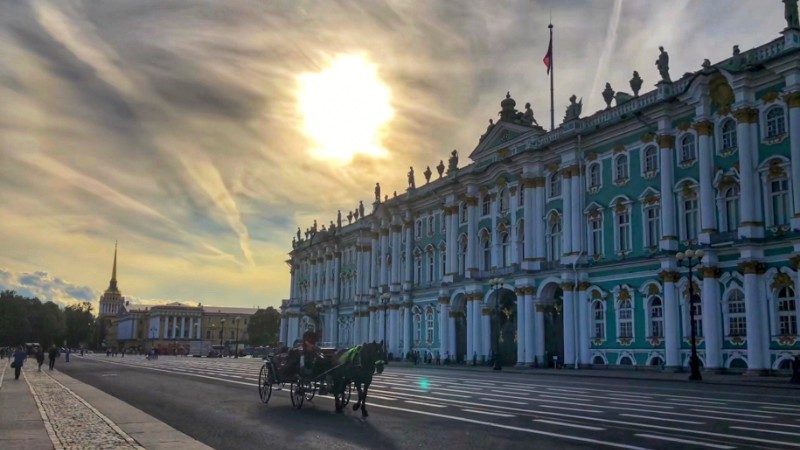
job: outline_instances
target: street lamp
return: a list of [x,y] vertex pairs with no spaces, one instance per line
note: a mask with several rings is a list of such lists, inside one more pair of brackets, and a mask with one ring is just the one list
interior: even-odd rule
[[238,354],[239,334],[239,329],[240,317],[237,317],[233,320],[235,321],[236,331],[235,354],[234,358],[238,360]]
[[[225,322],[225,318],[221,318],[223,319],[220,319],[221,327],[220,340],[220,344],[221,348],[223,345],[224,329]],[[221,353],[223,353],[224,347],[221,349]]]
[[496,324],[494,359],[494,363],[493,370],[497,371],[502,370],[500,359],[500,347],[499,349],[500,341],[500,319],[499,290],[505,281],[501,278],[492,278],[489,282],[494,292],[495,301],[494,304],[494,313]]
[[697,355],[696,336],[696,323],[694,319],[694,302],[695,302],[692,278],[692,271],[701,261],[704,254],[703,250],[695,250],[689,249],[684,252],[680,252],[675,255],[679,266],[688,267],[689,303],[689,310],[691,341],[691,351],[690,366],[691,372],[689,380],[703,380],[699,368],[699,359]]
[[[213,336],[216,334],[216,326],[213,322],[210,326],[210,336],[213,340]],[[212,350],[213,348],[213,341],[212,342]],[[208,354],[207,355],[208,357]]]

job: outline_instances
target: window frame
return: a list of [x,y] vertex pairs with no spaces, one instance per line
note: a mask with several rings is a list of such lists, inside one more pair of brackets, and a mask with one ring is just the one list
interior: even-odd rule
[[[698,161],[697,144],[697,139],[694,133],[690,132],[687,132],[680,137],[679,144],[677,151],[677,165],[680,167],[688,167],[693,165]],[[691,149],[691,155],[686,154],[688,153],[686,148]],[[687,157],[691,156],[691,158]]]

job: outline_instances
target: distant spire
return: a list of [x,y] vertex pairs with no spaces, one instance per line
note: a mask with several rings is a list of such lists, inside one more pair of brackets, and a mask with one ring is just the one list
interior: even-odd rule
[[118,292],[116,276],[117,268],[117,242],[115,239],[115,247],[112,274],[109,287],[107,291]]

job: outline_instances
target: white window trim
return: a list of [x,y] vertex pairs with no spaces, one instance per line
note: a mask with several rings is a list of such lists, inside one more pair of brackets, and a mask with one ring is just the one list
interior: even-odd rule
[[[604,208],[595,203],[589,206],[592,209],[589,209],[584,212],[584,216],[586,221],[587,254],[597,260],[602,258],[605,252],[604,218],[605,220]],[[598,249],[593,248],[592,230],[590,224],[592,220],[591,213],[595,213],[599,214],[600,226],[600,238],[601,248],[597,252]]]
[[[721,305],[723,320],[723,325],[724,339],[730,340],[731,336],[730,331],[730,317],[728,305],[730,296],[733,290],[739,290],[742,294],[743,299],[744,297],[744,290],[743,285],[733,282],[726,288],[721,297]],[[745,312],[744,316],[746,321],[747,316],[746,311],[747,306],[745,300]],[[746,333],[745,335],[735,337],[746,338]]]
[[[686,212],[684,202],[686,199],[683,194],[683,185],[688,180],[681,180],[676,186],[675,192],[677,201],[678,219],[678,226],[679,240],[682,242],[688,242],[688,237],[686,225]],[[691,189],[694,193],[694,199],[697,203],[696,228],[698,231],[698,235],[696,239],[698,239],[701,231],[701,225],[700,218],[701,214],[700,210],[699,191],[699,185],[694,179],[688,179],[691,185]],[[660,220],[664,220],[663,216]]]
[[[590,312],[589,314],[591,319],[590,324],[589,336],[593,341],[597,340],[606,341],[608,334],[608,326],[606,306],[605,302],[601,299],[593,299],[589,304]],[[595,326],[599,321],[595,317],[595,304],[599,303],[602,308],[602,316],[603,332],[602,336],[598,337],[595,332]]]
[[[783,100],[777,99],[775,101],[768,103],[760,102],[759,109],[759,119],[760,142],[764,144],[776,144],[781,142],[789,136],[789,112],[787,107]],[[784,133],[780,135],[770,138],[767,137],[767,113],[774,108],[779,108],[783,110]]]
[[[652,179],[660,173],[660,158],[659,149],[657,145],[653,144],[647,144],[639,149],[640,161],[640,173],[643,179]],[[645,151],[650,148],[655,149],[655,153],[656,167],[654,171],[647,171],[645,163]]]
[[613,225],[612,223],[614,239],[614,251],[616,255],[621,256],[628,255],[634,251],[632,233],[632,212],[631,201],[626,198],[622,200],[622,204],[625,208],[625,212],[628,216],[627,232],[627,241],[629,244],[630,248],[623,252],[620,248],[620,228],[618,224],[618,219],[620,215],[616,208],[617,202],[617,198],[615,198],[610,205],[612,211]]
[[[699,142],[697,134],[693,131],[687,131],[677,136],[676,142],[675,157],[675,163],[677,167],[684,168],[692,167],[699,162]],[[682,162],[681,157],[683,144],[683,140],[688,136],[692,136],[694,141],[694,159],[689,162]]]
[[[780,336],[779,331],[779,317],[778,307],[779,299],[778,294],[781,288],[774,289],[772,286],[776,275],[778,275],[778,271],[774,268],[770,268],[764,275],[767,287],[766,291],[769,307],[770,333],[771,338],[775,338]],[[785,266],[780,268],[780,272],[789,276],[794,283],[791,287],[794,291],[795,295],[795,315],[798,331],[797,337],[800,337],[800,295],[796,286],[797,272],[790,267]]]
[[[563,194],[563,177],[557,172],[551,172],[547,174],[545,179],[546,183],[546,191],[548,200],[554,200],[561,199]],[[558,179],[559,193],[558,195],[553,195],[551,184],[551,177],[555,175]]]
[[776,159],[780,161],[779,165],[783,170],[787,183],[787,216],[789,223],[780,225],[787,230],[790,226],[792,215],[792,198],[791,171],[790,162],[783,157],[773,156],[762,163],[758,168],[761,184],[762,201],[764,206],[764,222],[766,227],[777,227],[773,220],[773,216],[771,196],[771,180],[769,176],[769,172],[772,165],[771,161]]
[[[587,192],[594,194],[598,192],[602,189],[603,185],[602,162],[603,161],[598,160],[591,162],[587,165],[586,174],[586,188]],[[599,168],[599,181],[598,185],[594,186],[590,186],[590,168],[596,166]]]
[[[623,339],[629,339],[634,343],[636,340],[636,291],[627,285],[618,285],[612,290],[614,301],[615,325],[617,342]],[[620,334],[621,329],[620,312],[620,304],[623,300],[620,298],[620,294],[625,289],[629,295],[629,299],[631,306],[631,317],[630,321],[631,325],[631,336],[622,337]]]
[[[738,149],[739,140],[737,123],[736,120],[728,116],[722,116],[716,120],[714,132],[715,134],[715,154],[722,157],[727,157],[737,153]],[[734,134],[736,137],[736,141],[737,145],[729,150],[723,149],[723,141],[722,126],[728,121],[734,124]]]
[[[630,161],[629,151],[624,151],[613,155],[612,160],[612,184],[615,186],[624,186],[631,180]],[[621,157],[625,157],[625,169],[627,176],[623,178],[619,178],[617,171],[617,160]]]

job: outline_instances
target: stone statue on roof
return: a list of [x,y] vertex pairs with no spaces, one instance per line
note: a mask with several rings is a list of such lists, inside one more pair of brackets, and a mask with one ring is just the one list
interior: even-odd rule
[[317,221],[318,220],[314,219],[312,227],[312,232],[316,232],[318,228],[317,227]]
[[521,117],[521,124],[529,126],[536,125],[538,126],[538,124],[534,117],[533,111],[532,110],[531,105],[528,101],[525,105],[525,110]]
[[483,141],[485,138],[491,131],[495,125],[493,121],[494,120],[490,118],[489,121],[489,125],[488,125],[485,133],[480,136],[479,142]]
[[409,171],[407,175],[408,179],[408,189],[415,189],[415,185],[414,172],[413,166],[411,166]]
[[380,195],[381,191],[380,184],[376,182],[375,189],[374,187],[375,201],[376,203],[380,203]]
[[348,222],[348,224],[351,224],[353,219],[353,211],[349,211],[347,216]]
[[613,101],[615,92],[612,88],[609,82],[607,82],[605,88],[602,92],[602,95],[607,106],[607,109],[611,107],[611,102]]
[[301,232],[300,227],[298,227],[296,233],[296,237],[297,241],[300,241],[301,239]]
[[442,159],[440,162],[436,167],[439,178],[441,179],[444,173],[445,167]]
[[360,217],[364,218],[364,208],[363,201],[360,200],[359,203],[359,211]]
[[669,57],[663,46],[659,46],[660,53],[658,58],[655,63],[662,78],[660,82],[670,83],[671,81],[669,74]]
[[429,183],[432,173],[430,166],[427,166],[425,172],[424,170],[423,174],[426,180],[426,183]]
[[564,123],[565,122],[579,118],[582,110],[582,97],[580,101],[576,102],[577,97],[573,94],[570,98],[570,105],[567,107],[564,119]]
[[643,81],[638,72],[639,71],[633,71],[633,76],[629,82],[630,86],[634,93],[634,97],[638,97]]
[[448,175],[452,172],[457,170],[458,162],[458,151],[454,149],[451,153],[448,163],[447,173]]
[[337,215],[337,228],[341,228],[342,224],[342,217],[341,210],[338,210]]
[[787,28],[791,28],[796,29],[800,28],[800,20],[798,17],[798,0],[783,0],[785,7],[785,13],[784,13],[787,24]]

